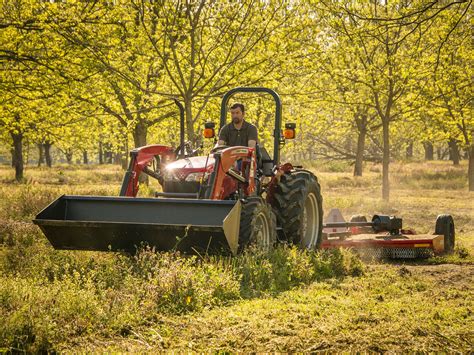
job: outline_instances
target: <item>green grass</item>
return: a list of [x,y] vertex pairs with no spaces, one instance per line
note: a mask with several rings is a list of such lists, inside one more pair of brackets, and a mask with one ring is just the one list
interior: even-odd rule
[[[455,168],[446,162],[392,164],[390,204],[380,200],[380,165],[367,165],[362,178],[351,177],[351,167],[344,163],[332,164],[315,162],[311,167],[321,181],[325,210],[340,208],[347,219],[353,214],[391,213],[403,217],[404,225],[415,228],[419,233],[432,233],[437,213],[451,213],[455,218],[458,245],[454,254],[415,262],[373,262],[366,264],[348,250],[318,253],[282,246],[269,253],[251,251],[238,257],[185,257],[172,253],[156,253],[145,249],[134,257],[117,253],[55,251],[37,228],[30,222],[36,213],[61,194],[117,195],[123,174],[117,166],[27,168],[25,185],[14,183],[12,169],[0,166],[0,320],[0,351],[81,351],[94,352],[167,350],[222,351],[425,351],[472,352],[474,348],[473,286],[474,280],[474,194],[467,192],[465,164]],[[152,194],[153,188],[142,189],[142,195]]]
[[203,312],[171,317],[163,315],[153,324],[136,328],[129,336],[103,337],[84,337],[74,348],[89,351],[145,351],[149,350],[204,351],[212,350],[221,352],[238,351],[246,352],[253,351],[263,352],[276,351],[288,352],[301,351],[307,352],[320,351],[394,351],[398,352],[415,351],[469,352],[473,350],[472,280],[474,275],[472,266],[441,265],[427,269],[422,266],[398,266],[375,265],[369,266],[365,276],[328,279],[313,283],[309,286],[282,293],[277,296],[238,301],[230,305],[216,308]]
[[335,251],[319,253],[299,251],[295,248],[281,247],[270,253],[250,252],[235,258],[223,257],[197,258],[143,250],[135,256],[77,252],[58,252],[39,240],[19,236],[4,253],[0,267],[0,318],[6,321],[0,325],[0,338],[5,348],[33,351],[47,351],[63,349],[71,340],[78,341],[85,336],[106,337],[106,338],[133,335],[133,330],[155,324],[163,316],[173,316],[177,319],[184,314],[203,312],[247,299],[273,297],[285,291],[326,279],[351,275],[364,275],[364,266],[354,255],[346,251]]

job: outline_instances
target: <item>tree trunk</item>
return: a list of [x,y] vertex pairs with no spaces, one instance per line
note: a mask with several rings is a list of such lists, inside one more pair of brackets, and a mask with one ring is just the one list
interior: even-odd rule
[[84,150],[83,153],[83,164],[87,165],[88,163],[88,154],[87,150]]
[[[134,142],[136,148],[140,147],[148,145],[147,144],[147,125],[143,122],[139,122],[135,127],[133,134]],[[148,184],[148,177],[146,174],[142,173],[139,177],[139,182],[141,183]]]
[[52,166],[52,162],[51,149],[52,143],[50,142],[45,142],[43,145],[45,153],[45,158],[46,164],[50,169]]
[[98,153],[99,157],[99,164],[103,164],[104,163],[103,154],[103,149],[102,142],[99,142],[99,149]]
[[37,145],[38,151],[38,162],[37,166],[39,167],[43,164],[45,163],[44,154],[43,144],[42,143],[38,143]]
[[142,122],[138,122],[134,129],[133,135],[135,148],[141,147],[147,145],[147,127],[146,123]]
[[469,154],[468,159],[469,157],[468,171],[469,191],[474,191],[474,142],[472,142],[470,147],[468,149]]
[[389,120],[385,118],[383,120],[383,159],[382,164],[383,162],[382,177],[382,198],[387,201],[389,201],[390,194],[389,175],[390,152],[389,131]]
[[128,141],[126,136],[125,140],[122,154],[121,165],[123,170],[127,170],[128,166],[128,159],[129,155],[128,148]]
[[113,155],[111,150],[108,149],[110,149],[109,146],[105,153],[105,162],[108,164],[112,164],[113,162]]
[[432,143],[430,142],[423,142],[423,145],[425,153],[425,160],[433,160],[434,158],[434,148]]
[[187,139],[188,141],[192,142],[193,145],[197,143],[196,135],[195,137],[194,129],[192,111],[192,103],[190,98],[185,98],[184,102],[185,110],[185,120]]
[[437,151],[438,159],[439,160],[445,160],[447,155],[448,155],[449,158],[449,151],[450,151],[449,147],[446,149],[445,149],[442,147],[438,147]]
[[413,158],[413,142],[409,142],[409,143],[406,149],[406,158],[408,159]]
[[12,159],[15,170],[15,180],[19,182],[23,181],[24,173],[23,148],[23,133],[10,133],[13,140],[13,154]]
[[73,153],[72,150],[68,149],[67,149],[64,154],[65,154],[66,159],[68,164],[72,164]]
[[120,152],[116,152],[114,155],[114,164],[117,165],[121,165],[122,157],[122,153]]
[[28,141],[28,139],[25,143],[26,148],[26,152],[24,152],[24,163],[25,167],[28,166],[30,154],[30,145]]
[[354,176],[362,176],[363,170],[363,163],[365,147],[366,129],[364,128],[360,130],[359,129],[358,136],[357,147],[355,163],[354,168]]
[[460,164],[460,155],[458,145],[456,140],[455,139],[451,139],[448,141],[449,151],[449,159],[452,160],[454,166],[455,164],[456,166]]
[[127,170],[128,166],[128,155],[126,153],[122,153],[121,156],[121,163],[120,163],[123,170]]
[[102,145],[102,148],[103,162],[107,164],[112,164],[113,156],[111,149],[111,144],[107,143]]

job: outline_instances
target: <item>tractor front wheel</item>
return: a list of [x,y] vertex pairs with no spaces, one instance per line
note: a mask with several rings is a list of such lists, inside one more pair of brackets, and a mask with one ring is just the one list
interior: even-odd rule
[[248,247],[253,246],[261,250],[270,250],[274,245],[276,241],[276,218],[270,206],[260,197],[247,197],[242,203],[241,219],[240,223],[239,242],[239,251],[241,252]]

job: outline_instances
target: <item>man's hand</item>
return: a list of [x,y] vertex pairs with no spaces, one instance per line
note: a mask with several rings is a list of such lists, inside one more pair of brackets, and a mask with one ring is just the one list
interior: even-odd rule
[[227,143],[223,140],[218,140],[218,141],[214,147],[215,148],[216,148],[220,146],[225,146],[226,144]]
[[251,148],[255,148],[256,146],[256,140],[249,140],[248,143],[248,147]]

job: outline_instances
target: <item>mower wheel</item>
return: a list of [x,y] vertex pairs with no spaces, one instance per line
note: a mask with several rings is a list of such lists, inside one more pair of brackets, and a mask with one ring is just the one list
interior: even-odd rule
[[323,214],[322,205],[322,198],[318,181],[314,174],[305,170],[299,170],[282,176],[274,194],[274,209],[286,240],[300,246],[301,248],[315,249],[319,248],[322,240],[322,218]]
[[261,197],[254,196],[252,197],[248,197],[242,202],[242,206],[239,237],[239,251],[241,252],[248,247],[254,246],[261,250],[270,250],[274,245],[276,241],[276,217],[271,208]]
[[442,214],[438,216],[436,220],[435,231],[435,235],[444,235],[444,247],[445,253],[450,254],[454,251],[455,239],[455,228],[453,219],[451,215]]

